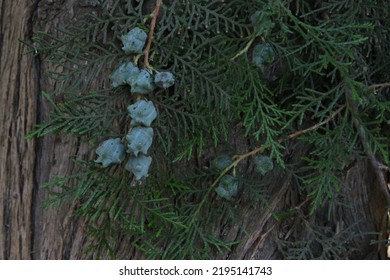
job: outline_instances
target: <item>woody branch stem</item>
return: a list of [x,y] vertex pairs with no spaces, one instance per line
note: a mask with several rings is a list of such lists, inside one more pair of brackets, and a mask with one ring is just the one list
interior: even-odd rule
[[[257,148],[247,153],[240,155],[236,155],[234,158],[234,162],[222,171],[218,177],[213,183],[210,188],[214,188],[222,177],[227,173],[233,168],[237,168],[235,167],[239,164],[238,163],[247,158],[260,152],[268,147],[267,145],[263,144]],[[345,105],[342,106],[336,110],[323,121],[316,124],[306,129],[297,131],[288,135],[288,136],[284,138],[278,139],[279,144],[280,143],[289,139],[293,139],[298,137],[311,131],[316,130],[321,126],[329,122],[345,108]]]
[[154,33],[156,25],[157,18],[160,11],[160,8],[162,4],[162,0],[157,0],[156,3],[156,5],[151,15],[152,19],[151,20],[150,28],[148,36],[147,44],[144,52],[145,56],[144,57],[144,66],[146,69],[149,65],[149,61],[150,51],[154,35]]

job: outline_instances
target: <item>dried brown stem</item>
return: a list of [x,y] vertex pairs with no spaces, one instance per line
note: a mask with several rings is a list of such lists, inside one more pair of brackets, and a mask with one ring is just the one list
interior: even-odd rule
[[[321,126],[329,122],[345,108],[345,104],[335,111],[323,121],[303,130],[297,131],[288,135],[287,137],[277,140],[278,144],[279,143],[286,141],[286,140],[296,138],[311,131],[316,130]],[[234,156],[234,160],[233,163],[223,170],[218,177],[213,183],[210,188],[214,188],[219,181],[225,174],[238,165],[238,163],[245,159],[258,153],[267,148],[269,146],[267,146],[263,144],[257,148],[247,153],[240,155],[238,155]]]
[[313,126],[306,129],[295,132],[287,136],[287,139],[292,139],[311,131],[318,129],[321,126],[327,123],[331,120],[345,108],[345,105],[343,105],[335,111],[323,121]]
[[149,61],[150,51],[154,35],[154,33],[156,25],[157,18],[160,11],[160,8],[162,4],[162,0],[157,0],[156,3],[156,5],[151,15],[151,21],[150,28],[148,36],[148,38],[144,53],[144,66],[146,69],[149,65]]
[[369,89],[373,89],[374,90],[379,88],[390,87],[390,82],[385,82],[387,83],[374,84],[368,87]]

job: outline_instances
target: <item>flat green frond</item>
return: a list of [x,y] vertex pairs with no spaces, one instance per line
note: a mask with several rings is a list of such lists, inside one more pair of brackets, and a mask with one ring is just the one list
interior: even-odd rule
[[[28,138],[35,137],[40,137],[48,134],[57,133],[69,133],[78,136],[88,135],[96,139],[100,136],[106,133],[114,136],[119,134],[119,131],[114,131],[112,124],[118,122],[126,116],[125,112],[120,112],[114,107],[117,96],[110,96],[109,91],[101,91],[91,92],[89,96],[76,95],[63,102],[57,104],[54,100],[55,96],[44,93],[44,97],[53,107],[51,114],[48,121],[37,125],[34,131],[33,131],[27,135]],[[98,131],[98,134],[94,134]]]

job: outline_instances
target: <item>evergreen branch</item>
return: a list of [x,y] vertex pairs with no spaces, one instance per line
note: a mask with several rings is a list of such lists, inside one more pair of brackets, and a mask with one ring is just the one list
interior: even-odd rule
[[[190,88],[189,91],[192,94],[198,94],[198,101],[191,106],[204,104],[207,107],[214,107],[212,112],[216,112],[220,111],[226,113],[226,111],[230,106],[231,100],[230,92],[227,92],[222,84],[223,80],[219,79],[221,74],[226,72],[222,71],[225,65],[220,65],[217,68],[214,62],[206,61],[202,66],[198,61],[204,57],[191,58],[193,50],[188,50],[188,56],[183,56],[175,52],[171,54],[174,64],[173,66],[175,74],[180,74],[180,82],[183,83],[183,90],[185,93],[186,88]],[[216,103],[212,103],[213,100]]]
[[316,130],[321,126],[327,123],[331,120],[345,108],[345,105],[342,106],[336,110],[329,116],[323,121],[313,126],[306,129],[295,132],[287,136],[287,139],[284,139],[284,140],[296,138],[303,134],[305,134],[311,131]]
[[149,65],[149,58],[152,41],[153,41],[154,33],[156,25],[157,18],[160,10],[160,6],[162,5],[162,0],[157,0],[156,3],[156,5],[152,13],[151,17],[152,17],[151,21],[150,30],[148,36],[148,38],[144,53],[145,54],[144,61],[144,66],[146,69]]
[[[245,154],[239,155],[233,157],[234,160],[232,164],[227,167],[221,172],[217,178],[211,185],[203,197],[194,213],[193,218],[191,222],[195,223],[196,216],[200,213],[200,211],[207,200],[207,198],[223,176],[228,173],[231,169],[235,170],[237,166],[241,161],[262,151],[269,148],[270,144],[264,144],[259,147]],[[283,142],[289,139],[293,139],[298,137],[311,131],[317,130],[320,127],[329,122],[337,116],[345,107],[345,104],[335,111],[323,121],[312,126],[306,129],[295,132],[290,134],[286,137],[276,141],[279,143]]]
[[[269,148],[269,144],[267,145],[263,144],[257,148],[247,153],[240,155],[236,155],[234,158],[234,162],[223,170],[217,178],[212,184],[210,188],[211,189],[213,189],[217,184],[222,177],[232,169],[235,169],[240,162],[245,159],[258,153],[263,151],[268,148]],[[312,126],[306,129],[295,132],[290,134],[287,137],[277,140],[278,144],[287,140],[296,138],[311,131],[317,130],[320,127],[329,122],[339,114],[345,107],[345,105],[342,105],[323,121]]]
[[[140,200],[135,197],[134,200],[139,206],[141,210],[147,212],[157,220],[156,225],[161,227],[163,223],[170,225],[174,227],[187,228],[186,224],[183,224],[180,218],[172,209],[173,205],[169,204],[169,200],[168,198],[162,198],[154,197],[149,200]],[[159,203],[167,202],[168,204],[162,205],[160,207]],[[148,204],[150,203],[155,207],[149,207]]]
[[61,103],[56,103],[53,97],[46,93],[42,94],[52,106],[52,109],[49,120],[40,124],[36,125],[35,129],[26,136],[27,139],[35,137],[41,137],[51,133],[55,134],[60,132],[69,133],[79,136],[86,135],[90,135],[92,139],[98,137],[105,132],[115,133],[112,124],[112,122],[119,118],[120,119],[126,116],[126,112],[120,112],[112,108],[113,98],[109,98],[109,95],[103,94],[105,90],[92,92],[88,95],[77,95]]

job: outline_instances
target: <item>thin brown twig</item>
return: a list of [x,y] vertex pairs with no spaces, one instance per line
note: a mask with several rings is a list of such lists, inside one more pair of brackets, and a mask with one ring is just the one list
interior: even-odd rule
[[157,0],[156,3],[156,5],[151,15],[151,21],[150,28],[148,36],[148,40],[145,48],[144,55],[144,66],[146,69],[149,65],[149,59],[150,51],[154,35],[154,33],[156,25],[157,18],[162,4],[162,0]]
[[387,83],[374,84],[369,86],[368,88],[370,89],[374,89],[374,90],[378,88],[390,87],[390,82],[385,82]]
[[327,123],[331,120],[345,108],[345,105],[343,105],[335,111],[323,121],[313,126],[306,129],[295,132],[287,136],[287,139],[292,139],[304,134],[310,131],[316,130],[317,129],[321,126]]
[[[233,163],[223,170],[218,177],[213,183],[210,188],[214,188],[222,177],[232,169],[237,167],[238,163],[247,158],[256,154],[260,152],[268,147],[267,145],[263,144],[257,148],[247,153],[240,155],[238,155],[234,156],[234,160]],[[345,104],[335,111],[323,121],[303,130],[297,131],[288,135],[287,137],[279,139],[276,141],[279,143],[286,141],[286,140],[296,138],[311,131],[316,130],[321,126],[329,122],[345,108]]]

